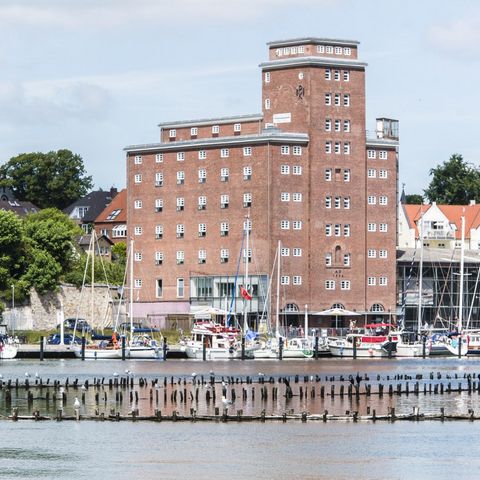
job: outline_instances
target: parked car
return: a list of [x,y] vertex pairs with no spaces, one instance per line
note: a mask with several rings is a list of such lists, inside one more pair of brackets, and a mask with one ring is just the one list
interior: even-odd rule
[[[141,323],[137,322],[133,322],[132,324],[133,328],[133,332],[140,333],[159,332],[159,330],[155,328],[147,327],[143,326]],[[125,322],[120,324],[119,330],[120,334],[130,330],[131,327],[130,322]]]
[[[87,332],[91,331],[91,327],[87,321],[85,319],[81,318],[75,319],[77,318],[68,318],[64,320],[64,328],[68,330],[73,330],[75,327],[75,323],[76,325],[76,330],[80,332],[82,331],[86,331]],[[57,325],[57,329],[60,329],[60,325]]]
[[[53,345],[59,345],[60,343],[60,335],[59,333],[55,333],[50,335],[47,339],[47,343]],[[64,344],[69,345],[73,343],[73,335],[71,334],[65,334],[64,337]],[[75,336],[75,343],[80,344],[81,344],[82,340],[80,337]]]

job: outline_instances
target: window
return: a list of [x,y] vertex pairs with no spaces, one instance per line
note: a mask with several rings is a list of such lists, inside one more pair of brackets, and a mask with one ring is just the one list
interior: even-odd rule
[[244,221],[243,226],[244,231],[251,231],[252,229],[252,220],[248,218]]
[[343,99],[343,104],[345,107],[349,107],[350,105],[350,95],[348,94],[344,94]]
[[370,311],[375,312],[384,312],[384,306],[382,304],[376,303],[377,304],[373,304],[370,310]]
[[334,123],[335,125],[335,132],[340,132],[341,130],[341,120],[337,119],[336,119]]
[[163,295],[163,283],[162,279],[156,279],[156,296],[157,298],[161,298]]
[[205,210],[206,208],[207,201],[207,197],[205,196],[199,196],[198,199],[198,210]]
[[388,251],[384,249],[381,249],[379,252],[379,257],[382,258],[387,258],[388,256]]
[[344,172],[344,182],[350,182],[350,169],[345,169]]
[[292,167],[292,171],[293,175],[301,175],[302,173],[302,167],[299,165],[295,165]]
[[220,178],[222,182],[227,182],[229,178],[229,169],[227,168],[221,168],[220,173]]
[[368,258],[376,258],[376,250],[374,249],[368,249]]
[[376,157],[376,151],[371,149],[368,149],[367,152],[367,158],[370,159],[375,159]]
[[184,184],[185,179],[185,175],[184,171],[177,171],[177,176],[176,174],[177,180],[177,184]]
[[299,54],[303,54],[304,52],[304,46],[298,46],[298,52]]
[[234,132],[241,132],[241,124],[239,123],[235,123],[233,128]]
[[227,222],[221,222],[220,227],[221,236],[228,236],[229,228],[229,223]]
[[326,93],[324,99],[325,97],[325,105],[327,106],[331,106],[332,102],[331,104],[332,97],[331,93]]
[[219,126],[217,125],[213,125],[212,128],[212,134],[219,134]]
[[335,54],[340,55],[341,55],[343,51],[342,47],[337,47],[339,46],[335,47]]
[[265,72],[264,77],[265,84],[266,83],[270,83],[271,76],[270,72]]
[[376,230],[376,224],[374,223],[368,223],[368,227],[367,228],[368,232],[375,232]]
[[345,267],[349,267],[351,264],[351,255],[349,254],[344,254],[343,257],[343,264]]
[[135,200],[134,203],[134,208],[137,209],[141,209],[142,207],[142,200]]
[[155,228],[155,238],[158,239],[162,239],[163,237],[163,225],[156,225]]
[[169,132],[169,138],[175,138],[176,136],[176,130],[174,129],[170,129]]
[[367,282],[369,286],[375,286],[376,284],[376,278],[374,277],[368,277],[368,278]]
[[293,146],[292,151],[293,155],[298,156],[300,156],[302,153],[302,147],[298,146]]
[[295,230],[301,230],[302,228],[302,221],[296,220],[298,221],[293,221],[292,223],[294,231]]
[[137,236],[138,236],[142,235],[142,231],[143,231],[141,226],[135,226],[134,230],[134,234]]
[[374,196],[368,196],[368,204],[371,205],[375,205],[376,203],[376,197]]
[[281,200],[282,202],[286,202],[290,201],[290,193],[286,192],[282,192],[281,195]]
[[270,109],[270,100],[271,99],[267,98],[265,100],[264,106],[265,104],[265,109],[268,110]]
[[332,151],[332,142],[330,141],[326,141],[325,144],[325,153],[330,154]]
[[293,276],[293,285],[301,285],[302,283],[302,277],[300,276]]
[[160,187],[158,186],[163,186],[163,173],[161,172],[157,172],[155,175],[155,186]]
[[118,225],[112,228],[112,237],[115,238],[121,238],[126,237],[127,232],[126,225]]
[[325,169],[325,173],[324,177],[325,181],[331,181],[332,179],[332,170],[330,169]]
[[185,199],[182,197],[177,197],[177,212],[180,212],[184,210],[185,208]]
[[243,176],[244,180],[251,180],[252,174],[252,167],[250,166],[244,166],[243,169]]
[[342,280],[341,283],[341,290],[350,290],[351,286],[351,284],[349,280]]
[[198,262],[199,264],[203,264],[206,263],[206,250],[199,250],[198,253]]
[[156,163],[163,163],[163,154],[157,154],[156,153],[155,158]]
[[280,226],[282,230],[286,230],[290,229],[290,222],[287,220],[283,220],[280,222]]
[[331,129],[332,124],[331,119],[325,119],[325,131],[330,133]]
[[290,147],[287,145],[282,145],[281,148],[281,154],[284,155],[289,155],[290,153]]
[[[330,69],[326,69],[325,72],[325,80],[331,80],[331,71]],[[324,46],[320,46],[318,47],[322,47]]]
[[338,70],[334,70],[334,80],[336,81],[340,81],[340,71]]
[[350,153],[350,143],[348,142],[344,142],[343,151],[343,152],[345,155],[349,155]]
[[184,224],[177,224],[176,227],[176,234],[177,238],[184,238],[184,230],[185,232]]
[[293,248],[293,256],[296,257],[301,257],[302,255],[302,249],[300,248]]
[[376,178],[376,170],[374,169],[368,169],[368,178]]
[[339,141],[336,141],[335,144],[334,149],[335,147],[335,154],[340,154],[340,150],[341,144]]
[[199,169],[198,172],[198,182],[201,183],[205,183],[206,181],[207,174],[206,169]]
[[177,161],[184,161],[185,159],[185,152],[177,152]]
[[328,54],[332,54],[333,52],[333,46],[326,46],[326,53]]
[[334,227],[334,235],[336,236],[340,236],[341,234],[341,225],[339,224],[335,224]]
[[345,224],[343,227],[343,233],[345,237],[349,237],[350,235],[351,229],[350,224]]
[[346,209],[350,209],[350,197],[344,197],[343,200],[343,208]]
[[184,251],[177,251],[176,254],[176,262],[178,265],[183,264],[184,264],[185,257],[184,255]]
[[330,224],[326,224],[325,227],[325,232],[326,236],[331,236],[332,234],[332,225]]
[[326,253],[325,256],[325,266],[330,267],[332,266],[332,254],[330,253]]
[[325,289],[328,290],[335,290],[335,281],[333,280],[326,280],[325,283]]
[[135,288],[137,288],[137,289],[142,287],[142,279],[140,279],[136,278],[135,281]]
[[229,202],[229,196],[227,195],[222,195],[221,194],[220,199],[221,208],[225,209],[228,208]]
[[229,255],[229,250],[227,249],[221,249],[220,252],[220,259],[221,263],[228,263]]
[[293,193],[292,198],[293,202],[302,202],[302,193]]
[[388,203],[388,197],[386,196],[380,196],[379,199],[379,204],[382,205],[387,205]]
[[201,237],[205,237],[206,235],[206,224],[204,223],[199,223],[198,226],[198,236]]
[[340,209],[341,205],[341,197],[337,196],[334,199],[334,208],[336,209]]
[[184,295],[184,279],[182,278],[177,278],[177,297],[182,298]]
[[243,147],[243,156],[251,156],[252,154],[252,147]]
[[247,253],[247,249],[243,249],[243,260],[245,264],[247,260],[249,264],[250,262],[251,264],[252,254],[252,250],[250,249],[249,248]]
[[282,248],[281,249],[281,256],[286,257],[290,256],[290,249],[285,247],[284,247]]
[[207,158],[207,155],[206,150],[199,150],[198,154],[198,158],[202,160]]
[[339,93],[336,93],[334,96],[334,102],[335,106],[340,106],[341,96]]
[[252,194],[250,193],[244,193],[243,198],[243,205],[246,209],[246,207],[251,207],[252,201]]
[[155,253],[155,263],[156,265],[160,265],[162,264],[164,259],[164,255],[163,252],[157,251]]
[[380,223],[379,226],[379,231],[382,232],[387,232],[388,230],[388,224],[384,223]]
[[388,281],[387,277],[379,277],[379,285],[382,286],[387,286],[388,282]]
[[379,152],[379,159],[381,159],[386,160],[387,158],[387,151],[382,151],[384,150],[380,151]]
[[281,276],[281,285],[289,285],[290,283],[290,277],[288,276]]
[[136,183],[137,184],[142,182],[142,174],[135,174],[134,179],[134,183]]
[[344,47],[343,49],[344,55],[350,56],[351,54],[351,48],[349,47]]
[[229,149],[225,148],[223,148],[222,150],[221,148],[220,154],[221,158],[228,158],[229,156]]
[[135,252],[134,259],[134,260],[138,262],[142,260],[142,253],[140,252]]
[[142,156],[140,155],[136,155],[134,158],[134,164],[138,165],[141,164],[142,164]]
[[343,130],[345,133],[349,133],[350,131],[350,120],[344,120],[343,125]]
[[388,178],[388,172],[389,171],[381,169],[383,170],[379,170],[379,178],[384,179]]
[[281,165],[281,173],[282,175],[286,175],[290,174],[290,166],[288,165]]
[[198,128],[196,127],[192,127],[191,129],[191,133],[190,133],[192,137],[197,136],[198,134]]

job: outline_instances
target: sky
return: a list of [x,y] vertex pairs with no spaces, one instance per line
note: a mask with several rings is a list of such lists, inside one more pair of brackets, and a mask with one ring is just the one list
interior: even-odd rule
[[96,188],[125,187],[125,145],[159,142],[158,122],[257,113],[261,112],[261,81],[259,64],[267,59],[267,41],[304,37],[338,38],[360,41],[359,59],[367,63],[367,130],[375,130],[375,117],[396,118],[400,123],[400,185],[406,183],[406,193],[420,193],[428,186],[430,169],[447,160],[454,153],[462,154],[466,161],[478,166],[480,160],[479,123],[480,33],[480,2],[473,0],[404,0],[398,1],[345,0],[0,0],[0,164],[21,153],[66,148],[81,156]]

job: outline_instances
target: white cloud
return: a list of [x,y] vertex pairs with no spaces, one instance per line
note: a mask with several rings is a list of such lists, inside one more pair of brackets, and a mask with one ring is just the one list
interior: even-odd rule
[[[0,6],[0,25],[18,25],[71,28],[102,27],[115,27],[129,25],[138,21],[149,23],[168,22],[175,20],[184,22],[193,21],[223,20],[236,21],[252,20],[283,7],[292,8],[292,0],[125,0],[41,0],[3,0]],[[307,6],[324,6],[341,2],[343,0],[295,0],[295,8],[301,8]]]
[[454,53],[463,56],[479,56],[479,51],[478,46],[480,43],[480,18],[477,14],[471,17],[453,21],[447,24],[434,26],[430,30],[428,34],[428,38],[431,44],[440,50],[449,53]]

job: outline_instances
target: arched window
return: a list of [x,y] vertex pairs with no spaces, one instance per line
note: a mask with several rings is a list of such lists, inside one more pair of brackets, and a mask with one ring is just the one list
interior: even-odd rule
[[341,250],[341,248],[338,244],[335,248],[335,264],[337,264],[337,265],[341,263],[342,259]]
[[344,310],[345,308],[343,304],[341,303],[334,303],[331,308],[334,309],[342,309]]
[[385,310],[383,305],[378,303],[376,303],[372,305],[370,311],[373,312],[384,312]]
[[297,304],[293,303],[287,303],[284,310],[286,312],[299,312],[299,309]]

